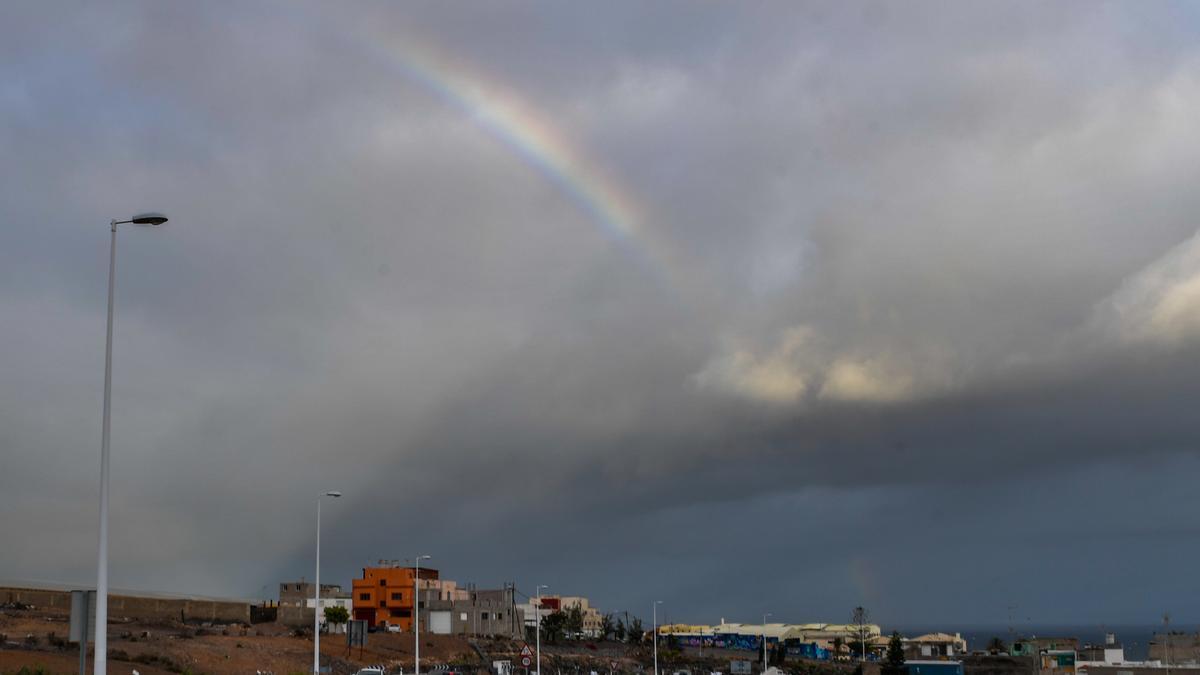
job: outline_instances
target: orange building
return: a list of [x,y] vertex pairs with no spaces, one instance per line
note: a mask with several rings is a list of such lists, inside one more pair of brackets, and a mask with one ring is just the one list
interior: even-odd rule
[[[406,631],[412,630],[414,591],[414,568],[407,566],[363,567],[363,578],[352,580],[353,618],[357,620],[366,620],[369,626],[384,625],[397,626]],[[428,581],[439,579],[439,572],[435,569],[420,568],[419,574],[423,589],[428,586]]]

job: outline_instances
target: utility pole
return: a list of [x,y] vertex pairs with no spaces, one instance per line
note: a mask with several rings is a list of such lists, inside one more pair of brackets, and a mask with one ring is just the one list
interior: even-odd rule
[[1163,618],[1165,647],[1164,655],[1166,670],[1166,675],[1170,675],[1171,653],[1171,639],[1169,627],[1170,618],[1168,613],[1164,613]]
[[1009,643],[1009,652],[1012,653],[1015,647],[1015,636],[1013,620],[1013,611],[1017,607],[1014,605],[1008,605],[1008,619]]

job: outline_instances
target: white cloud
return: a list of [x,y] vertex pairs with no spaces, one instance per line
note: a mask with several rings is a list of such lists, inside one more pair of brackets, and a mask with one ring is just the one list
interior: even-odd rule
[[914,394],[914,380],[911,375],[897,371],[895,367],[878,358],[858,360],[848,357],[840,357],[833,362],[827,370],[824,383],[819,392],[818,396],[823,399],[866,402],[893,402],[908,398]]
[[802,355],[802,349],[811,338],[811,331],[805,327],[797,327],[788,330],[775,348],[761,356],[744,347],[735,349],[710,361],[694,378],[697,385],[703,388],[721,391],[764,402],[779,404],[797,402],[808,390],[808,375],[803,372],[799,362]]
[[1125,280],[1115,293],[1102,303],[1097,313],[1096,324],[1101,333],[1124,342],[1149,342],[1172,345],[1200,338],[1200,231],[1140,271]]
[[825,347],[828,341],[820,338],[810,326],[797,326],[785,331],[775,346],[761,354],[741,343],[711,361],[693,378],[700,387],[771,404],[797,403],[811,393],[824,400],[854,402],[895,402],[911,398],[919,393],[915,376],[907,369],[900,366],[898,360],[881,355],[857,356],[844,353],[831,356]]

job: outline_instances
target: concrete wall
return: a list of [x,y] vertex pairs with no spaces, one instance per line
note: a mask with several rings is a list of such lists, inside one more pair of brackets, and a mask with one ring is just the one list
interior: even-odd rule
[[[110,594],[109,599],[109,618],[125,617],[142,620],[207,621],[217,623],[250,623],[249,602],[140,597]],[[0,588],[0,602],[18,602],[44,608],[70,609],[70,591],[15,588]]]
[[280,604],[277,618],[278,622],[294,628],[301,628],[306,627],[311,629],[314,623],[314,609],[307,607],[287,606]]
[[962,657],[962,661],[965,675],[1037,675],[1039,671],[1039,664],[1036,658],[1028,657],[1001,655],[967,655]]

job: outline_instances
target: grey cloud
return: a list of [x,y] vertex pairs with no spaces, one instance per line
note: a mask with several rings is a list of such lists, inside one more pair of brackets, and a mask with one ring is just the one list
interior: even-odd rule
[[[1099,613],[1139,617],[1187,575],[1178,565],[1152,576],[1134,551],[1097,557],[1095,522],[1112,521],[1114,538],[1161,547],[1195,529],[1186,477],[1195,455],[1196,342],[1190,329],[1165,342],[1113,339],[1112,307],[1138,331],[1194,276],[1195,192],[1195,22],[1184,5],[1130,9],[1114,4],[907,6],[876,4],[506,6],[229,4],[178,6],[132,3],[115,7],[17,5],[0,31],[0,148],[10,160],[0,168],[0,307],[6,316],[0,360],[0,489],[6,506],[0,536],[29,543],[0,559],[0,577],[87,580],[91,570],[108,219],[144,207],[170,212],[163,230],[120,232],[114,438],[114,583],[240,595],[308,569],[313,495],[337,487],[349,495],[328,512],[329,568],[344,579],[367,559],[433,551],[447,575],[484,583],[543,581],[594,596],[603,608],[634,609],[658,592],[679,619],[751,618],[765,604],[781,618],[838,620],[857,602],[869,602],[891,621],[995,621],[1008,593],[1064,622]],[[399,65],[382,40],[420,39],[536,111],[632,201],[641,232],[623,241],[476,120]],[[1074,580],[1060,598],[1037,593],[1072,579],[1140,581],[1149,591],[1098,603]],[[1004,555],[992,555],[991,534],[1050,512],[1065,526],[1036,525]],[[936,579],[977,590],[916,610],[914,590]],[[1179,300],[1171,321],[1191,327],[1196,308]],[[901,556],[908,532],[923,533],[928,548]],[[1033,561],[1052,559],[1084,569],[1079,575]]]

